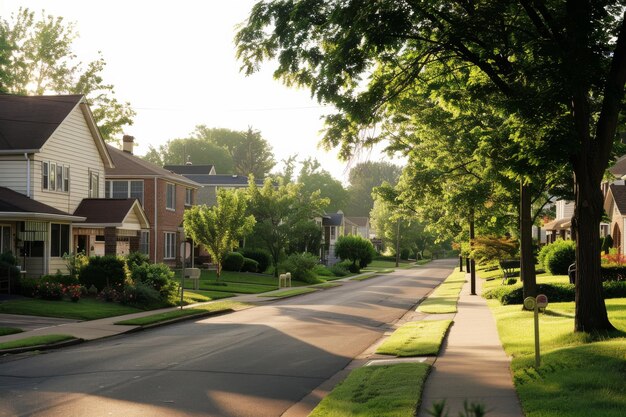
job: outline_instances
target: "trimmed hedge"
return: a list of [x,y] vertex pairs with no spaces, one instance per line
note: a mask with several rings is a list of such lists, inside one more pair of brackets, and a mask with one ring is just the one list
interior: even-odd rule
[[616,265],[604,266],[604,264],[601,268],[601,275],[603,281],[626,281],[626,265]]
[[246,248],[244,249],[240,249],[239,251],[244,257],[255,260],[258,264],[258,272],[264,273],[268,269],[271,264],[272,260],[271,256],[269,252],[263,249],[250,249]]
[[[537,294],[545,294],[550,302],[570,302],[575,300],[575,286],[572,284],[537,284]],[[491,290],[485,292],[483,296],[488,299],[497,299],[502,305],[517,304],[523,304],[523,286],[500,286]],[[626,281],[610,281],[608,282],[603,282],[603,286],[604,298],[621,298],[626,297]]]
[[93,285],[100,291],[106,287],[123,286],[126,280],[128,271],[126,267],[125,260],[114,256],[94,256],[89,259],[89,263],[81,268],[79,280],[82,285],[88,288]]
[[250,258],[244,257],[244,261],[241,270],[243,272],[252,272],[254,273],[258,272],[259,268],[259,263],[255,260]]
[[239,272],[244,264],[244,257],[241,253],[235,252],[230,252],[226,257],[223,262],[222,267],[224,270],[229,271]]

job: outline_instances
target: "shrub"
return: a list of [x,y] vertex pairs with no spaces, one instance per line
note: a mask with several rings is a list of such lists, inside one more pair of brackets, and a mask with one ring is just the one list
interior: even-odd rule
[[291,254],[282,266],[286,271],[291,273],[292,279],[311,284],[320,282],[313,272],[314,268],[318,263],[318,258],[314,255],[306,252],[301,254]]
[[20,291],[21,295],[28,297],[34,297],[36,296],[35,292],[37,287],[41,282],[39,278],[27,277],[23,277],[19,279],[20,287]]
[[138,252],[132,252],[127,255],[126,260],[128,267],[131,271],[135,268],[142,265],[150,263],[150,259],[148,255]]
[[313,270],[313,273],[318,276],[322,276],[329,277],[333,276],[333,274],[331,270],[325,266],[320,264],[316,264]]
[[64,286],[79,285],[79,281],[78,277],[74,277],[70,275],[63,275],[59,270],[56,274],[52,275],[45,275],[40,278],[40,282],[45,282],[58,283],[64,285]]
[[135,282],[134,284],[126,285],[120,295],[119,293],[119,301],[123,304],[146,309],[149,309],[162,306],[167,299],[164,300],[159,292],[151,286],[146,283],[140,282]]
[[84,251],[76,254],[71,253],[63,255],[70,277],[77,279],[81,269],[83,267],[89,262],[89,258],[85,255]]
[[247,249],[247,248],[240,251],[244,257],[252,259],[258,262],[258,272],[262,273],[267,271],[267,270],[271,264],[271,255],[266,250],[260,249]]
[[408,260],[411,252],[410,249],[405,248],[400,251],[400,258],[403,260]]
[[[537,284],[537,294],[545,294],[550,302],[565,302],[574,301],[575,293],[575,287],[571,284]],[[490,299],[498,299],[502,305],[517,304],[523,304],[523,286],[500,286],[484,293],[484,297]]]
[[546,266],[552,275],[566,275],[568,272],[568,267],[575,262],[575,243],[572,241],[564,241],[564,243],[559,245],[552,251],[548,255],[545,260]]
[[472,240],[472,248],[470,254],[470,256],[480,263],[486,263],[498,261],[504,259],[510,259],[516,257],[518,250],[518,245],[517,241],[510,238],[505,238],[493,236],[481,236]]
[[167,265],[161,263],[157,264],[143,264],[135,267],[131,274],[132,280],[134,285],[143,284],[155,290],[160,296],[161,300],[167,300],[176,289],[175,284],[173,281],[174,273]]
[[615,265],[601,265],[601,275],[603,281],[626,281],[626,265],[619,265],[613,264]]
[[113,256],[96,256],[90,258],[88,264],[81,268],[79,281],[83,286],[88,287],[92,285],[96,286],[99,290],[116,285],[122,286],[128,278],[128,270],[124,260]]
[[348,275],[349,271],[347,267],[342,263],[337,263],[329,268],[329,269],[334,275],[338,277],[342,277]]
[[46,300],[61,300],[65,292],[65,286],[60,283],[43,281],[38,284],[35,289],[35,293],[36,297]]
[[17,260],[10,250],[1,254],[0,255],[0,276],[4,276],[8,275],[10,278],[10,285],[13,291],[19,291],[20,287],[20,272],[16,265],[17,265]]
[[507,278],[506,283],[506,285],[515,285],[517,283],[517,279],[515,278]]
[[228,271],[233,271],[237,272],[241,270],[244,262],[244,257],[241,253],[235,252],[230,252],[225,258],[222,265],[222,269]]
[[365,267],[372,262],[373,258],[376,254],[375,250],[371,242],[368,240],[356,235],[348,235],[339,237],[335,246],[335,255],[344,260],[348,260],[352,261],[353,269],[358,269],[357,265],[362,268]]
[[249,258],[244,257],[244,261],[241,270],[243,272],[254,272],[252,273],[258,272],[259,268],[259,264],[256,260]]

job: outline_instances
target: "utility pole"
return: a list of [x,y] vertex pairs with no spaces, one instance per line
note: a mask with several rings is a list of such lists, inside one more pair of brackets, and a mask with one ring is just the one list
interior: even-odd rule
[[396,262],[395,266],[397,267],[399,266],[400,254],[400,220],[398,217],[397,223],[397,227],[396,246]]

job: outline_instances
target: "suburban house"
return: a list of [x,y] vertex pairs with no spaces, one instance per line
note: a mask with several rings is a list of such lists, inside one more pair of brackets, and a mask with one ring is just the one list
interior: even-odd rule
[[355,225],[356,229],[353,234],[356,234],[366,239],[370,239],[373,237],[371,231],[370,226],[369,217],[346,217],[346,220],[350,222],[351,224]]
[[129,198],[136,199],[146,215],[146,219],[149,223],[149,229],[142,229],[137,247],[149,256],[152,262],[161,262],[171,265],[175,265],[182,262],[180,246],[183,234],[182,228],[184,209],[196,203],[196,192],[200,185],[184,176],[172,172],[133,155],[134,137],[125,135],[123,139],[123,150],[107,145],[114,167],[106,167],[105,172],[104,197],[108,199],[119,199]]
[[351,235],[359,235],[369,240],[369,219],[362,217],[346,217],[343,212],[340,210],[335,213],[327,213],[322,216],[321,227],[322,225],[322,245],[321,262],[327,265],[333,265],[341,260],[335,256],[334,251],[335,245],[340,236]]
[[83,95],[27,96],[0,95],[0,252],[9,251],[16,255],[24,274],[31,276],[39,276],[67,270],[63,255],[81,250],[94,255],[99,240],[104,242],[106,235],[109,242],[103,253],[117,254],[117,238],[122,235],[126,240],[138,237],[138,231],[147,225],[140,212],[132,208],[132,200],[125,203],[128,208],[126,215],[113,219],[106,216],[95,216],[84,204],[100,211],[107,211],[98,205],[102,202],[105,170],[114,168],[114,164],[106,145],[98,130],[87,102]]
[[[249,180],[247,176],[217,174],[213,165],[194,165],[189,164],[185,165],[165,165],[164,169],[181,175],[201,185],[201,187],[197,192],[196,204],[211,206],[216,205],[217,201],[217,193],[219,189],[234,189],[247,188]],[[263,186],[263,179],[255,179],[255,182],[259,187]]]

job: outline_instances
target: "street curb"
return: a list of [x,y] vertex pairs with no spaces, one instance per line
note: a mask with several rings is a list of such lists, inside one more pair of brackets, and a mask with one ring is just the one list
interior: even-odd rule
[[85,340],[81,338],[75,338],[50,344],[37,345],[25,347],[21,347],[9,349],[0,349],[0,355],[11,354],[16,354],[34,351],[42,351],[55,349],[80,344],[85,342]]
[[147,330],[181,322],[188,321],[194,319],[209,317],[214,316],[219,316],[228,314],[238,311],[231,308],[217,311],[209,311],[191,315],[176,318],[156,323],[145,325],[118,325],[121,326],[136,326],[119,334],[124,334],[135,333],[140,331]]

